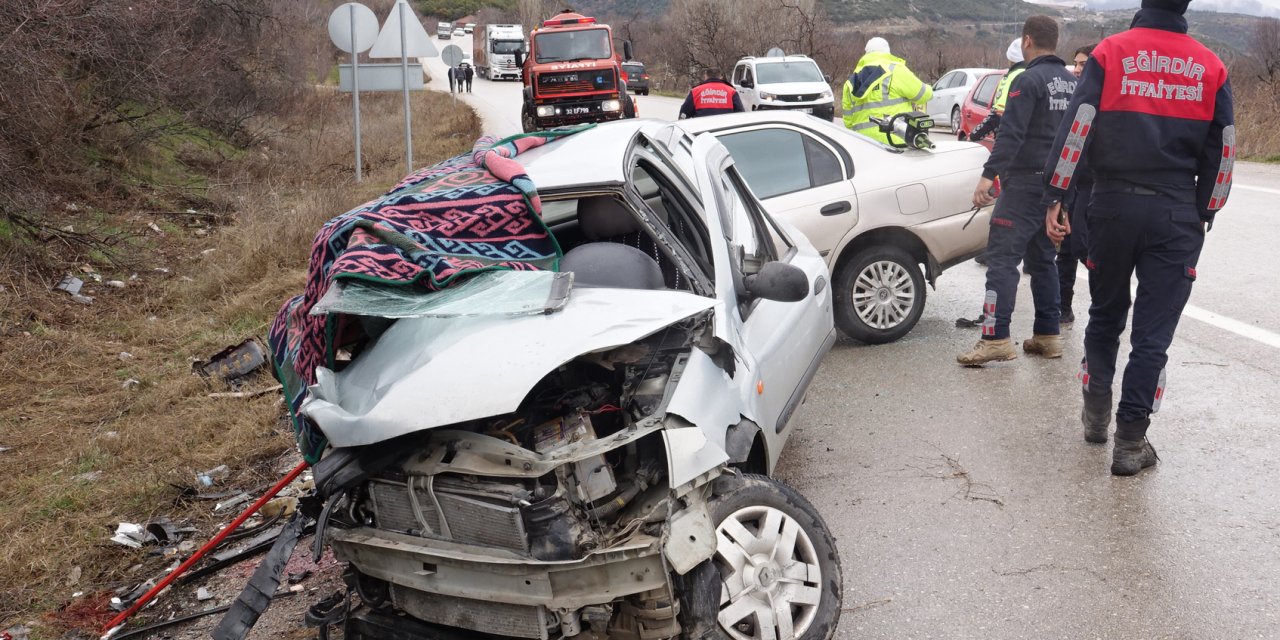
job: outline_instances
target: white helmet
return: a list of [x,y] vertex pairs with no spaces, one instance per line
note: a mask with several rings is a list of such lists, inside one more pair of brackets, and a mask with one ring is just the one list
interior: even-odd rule
[[1017,63],[1024,62],[1024,58],[1021,46],[1022,38],[1016,38],[1011,43],[1006,53],[1007,59],[1012,63]]
[[874,52],[883,53],[891,53],[889,43],[883,37],[872,37],[866,44],[865,49],[865,53],[870,53]]

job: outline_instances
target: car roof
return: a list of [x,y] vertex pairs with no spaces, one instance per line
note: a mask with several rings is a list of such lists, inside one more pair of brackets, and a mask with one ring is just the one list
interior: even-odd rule
[[1001,72],[1004,70],[991,68],[956,68],[947,71],[944,75],[954,72],[964,72],[980,76],[994,72]]
[[757,64],[774,63],[813,62],[812,58],[804,55],[789,55],[780,57],[767,57],[745,58],[739,62],[753,62]]
[[518,158],[539,190],[545,191],[591,185],[624,184],[628,178],[625,165],[626,153],[638,131],[651,121],[640,119],[626,119],[599,124],[589,129],[554,141],[521,154]]

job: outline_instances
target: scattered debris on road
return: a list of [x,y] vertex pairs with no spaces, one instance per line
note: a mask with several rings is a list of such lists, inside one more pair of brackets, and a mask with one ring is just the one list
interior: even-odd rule
[[198,360],[192,363],[193,372],[203,377],[210,378],[217,377],[233,383],[266,365],[266,352],[256,338],[249,338],[238,344],[226,348],[206,360]]

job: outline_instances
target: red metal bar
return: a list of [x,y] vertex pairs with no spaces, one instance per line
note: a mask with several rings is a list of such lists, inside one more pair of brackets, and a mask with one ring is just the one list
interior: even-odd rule
[[296,479],[309,464],[303,462],[293,469],[282,479],[195,553],[134,603],[131,607],[114,618],[104,628],[102,638],[110,638],[118,628],[122,624],[210,551],[228,535],[234,531],[250,517],[282,490]]

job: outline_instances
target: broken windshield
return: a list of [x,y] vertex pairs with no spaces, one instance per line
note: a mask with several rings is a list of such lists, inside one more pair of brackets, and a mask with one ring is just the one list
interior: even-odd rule
[[540,33],[535,36],[536,62],[541,63],[557,62],[586,59],[604,59],[612,56],[611,44],[608,30],[600,28],[586,30]]
[[462,282],[439,291],[426,291],[414,288],[385,286],[357,280],[336,281],[311,311],[311,315],[338,314],[388,318],[437,317],[441,318],[488,315],[529,315],[549,313],[559,310],[566,303],[572,279],[571,274],[546,271],[489,271],[474,275]]

